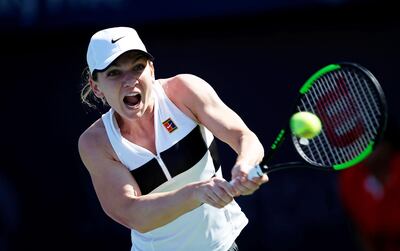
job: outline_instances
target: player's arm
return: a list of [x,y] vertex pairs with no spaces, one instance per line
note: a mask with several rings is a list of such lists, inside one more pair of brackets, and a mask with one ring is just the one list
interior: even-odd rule
[[[235,166],[232,170],[232,179],[240,179],[244,180],[250,168],[259,163],[262,159],[264,155],[264,150],[262,145],[255,134],[250,130],[239,116],[222,101],[211,86],[203,80],[193,75],[183,74],[165,81],[164,88],[172,101],[188,115],[207,127],[216,137],[225,142],[238,154]],[[242,192],[242,194],[251,193],[259,187],[254,187],[254,183],[246,182],[246,186],[250,189]],[[267,181],[267,176],[255,179],[255,186]]]
[[107,140],[103,133],[99,133],[95,130],[85,132],[79,139],[79,151],[82,160],[89,172],[98,198],[103,209],[112,219],[127,227],[142,232],[147,232],[170,222],[185,213],[197,207],[203,203],[207,203],[213,206],[220,208],[229,203],[232,199],[233,190],[229,186],[226,181],[219,179],[212,179],[207,181],[194,183],[189,184],[181,189],[169,192],[145,195],[141,195],[139,186],[127,168],[118,161],[115,160],[110,152],[108,143],[103,143]]

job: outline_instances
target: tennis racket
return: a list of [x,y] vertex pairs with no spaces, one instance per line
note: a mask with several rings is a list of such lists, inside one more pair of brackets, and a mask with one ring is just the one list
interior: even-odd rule
[[[325,170],[342,170],[353,166],[362,161],[371,154],[382,136],[386,125],[387,115],[387,106],[382,88],[377,80],[369,70],[355,63],[341,63],[327,65],[312,75],[299,90],[299,95],[294,104],[291,114],[303,111],[311,112],[320,118],[322,125],[322,130],[319,135],[311,139],[299,138],[290,132],[289,119],[279,133],[260,164],[251,169],[248,176],[249,179],[274,171],[286,168],[301,167],[307,167]],[[281,146],[285,139],[290,137],[297,152],[301,157],[301,161],[282,163],[270,165],[271,159]]]

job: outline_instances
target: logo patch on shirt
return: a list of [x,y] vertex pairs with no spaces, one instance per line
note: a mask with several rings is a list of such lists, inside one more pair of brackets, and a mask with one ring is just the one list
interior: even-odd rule
[[165,128],[166,128],[169,133],[171,133],[177,129],[178,129],[174,122],[170,119],[172,118],[169,118],[163,122],[162,123]]

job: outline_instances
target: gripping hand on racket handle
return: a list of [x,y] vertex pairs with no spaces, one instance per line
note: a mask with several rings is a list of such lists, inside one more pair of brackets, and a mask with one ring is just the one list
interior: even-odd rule
[[254,193],[260,186],[268,181],[268,176],[261,171],[259,165],[252,166],[252,165],[236,163],[232,170],[232,179],[230,182],[236,192],[236,195],[249,195]]

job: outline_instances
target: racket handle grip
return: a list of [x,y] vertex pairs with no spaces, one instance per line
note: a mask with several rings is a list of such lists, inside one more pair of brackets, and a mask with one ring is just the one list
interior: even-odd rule
[[257,165],[255,166],[251,169],[250,170],[248,174],[248,179],[251,180],[256,177],[260,177],[264,174],[260,166],[261,165]]
[[[248,177],[246,177],[250,180],[252,180],[254,178],[263,176],[263,174],[264,174],[262,169],[260,165],[257,165],[250,169],[250,171],[248,173]],[[234,185],[235,180],[231,180],[229,183],[232,185]]]

